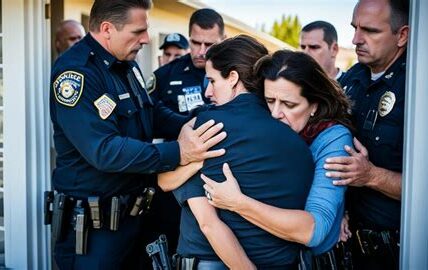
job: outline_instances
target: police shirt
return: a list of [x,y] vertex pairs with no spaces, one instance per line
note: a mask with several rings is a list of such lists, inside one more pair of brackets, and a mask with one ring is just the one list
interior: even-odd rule
[[[53,185],[56,190],[78,197],[86,197],[92,195],[103,197],[127,193],[146,185],[144,174],[172,170],[179,164],[180,154],[178,142],[170,142],[156,145],[149,143],[154,135],[152,128],[152,103],[144,87],[144,83],[135,62],[120,62],[103,48],[89,33],[85,38],[67,51],[55,62],[52,71],[50,98],[50,110],[54,133],[54,140],[57,153],[56,167],[53,173]],[[173,116],[160,113],[165,120]],[[178,129],[180,125],[171,124],[170,128]]]
[[[226,155],[219,157],[205,160],[202,173],[217,181],[222,181],[224,177],[222,170],[223,163],[228,162],[234,175],[238,181],[243,193],[262,202],[281,208],[294,209],[303,209],[313,179],[314,167],[311,153],[307,146],[299,136],[286,125],[271,117],[270,113],[263,100],[252,94],[240,94],[236,98],[224,105],[214,107],[210,110],[199,114],[197,119],[196,126],[200,125],[210,119],[224,123],[224,130],[229,136],[214,148],[227,148]],[[246,220],[237,214],[226,210],[217,209],[218,216],[233,232],[249,257],[258,268],[263,269],[274,267],[279,269],[283,266],[294,262],[300,246],[274,236]],[[178,201],[182,206],[180,233],[178,253],[184,256],[194,256],[200,259],[211,260],[219,260],[200,228],[186,201],[191,198],[204,196],[203,182],[198,173],[174,192]]]
[[[352,111],[353,121],[357,131],[356,137],[368,150],[370,161],[376,166],[400,173],[402,172],[403,141],[404,102],[405,94],[406,52],[404,52],[382,76],[375,81],[371,81],[371,73],[368,67],[359,63],[355,65],[347,72],[345,77],[341,82],[345,91],[354,103]],[[388,197],[382,193],[366,187],[360,188],[349,187],[348,191],[349,199],[347,203],[353,220],[359,222],[365,227],[373,229],[396,229],[400,227],[401,202]]]
[[162,101],[165,106],[177,113],[186,114],[191,110],[201,105],[210,103],[209,101],[205,96],[205,90],[208,83],[205,77],[205,69],[196,68],[193,64],[190,53],[186,55],[178,58],[168,64],[161,67],[155,71],[148,83],[151,96],[155,101]]

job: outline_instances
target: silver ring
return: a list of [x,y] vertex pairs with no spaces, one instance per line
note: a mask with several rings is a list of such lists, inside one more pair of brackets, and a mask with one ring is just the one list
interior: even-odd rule
[[208,200],[211,201],[212,201],[212,199],[211,194],[207,191],[205,189],[205,194]]

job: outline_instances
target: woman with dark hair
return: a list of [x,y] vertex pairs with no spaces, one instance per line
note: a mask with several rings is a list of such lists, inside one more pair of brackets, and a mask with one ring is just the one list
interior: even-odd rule
[[[199,164],[190,164],[173,172],[159,175],[158,182],[162,188],[175,188],[170,183],[184,182],[191,175],[189,180],[173,192],[182,208],[179,244],[177,249],[182,264],[198,260],[197,269],[251,269],[255,267],[262,269],[295,269],[300,245],[282,239],[255,225],[235,213],[215,208],[209,204],[210,195],[205,193],[200,174],[193,175],[200,167],[203,174],[218,180],[223,178],[222,170],[223,164],[227,162],[234,170],[243,192],[261,202],[281,208],[303,209],[312,183],[313,175],[313,163],[311,154],[306,144],[291,128],[272,118],[262,96],[263,79],[253,73],[253,67],[257,60],[269,53],[264,46],[249,36],[241,35],[214,45],[210,48],[207,54],[206,72],[209,83],[205,94],[215,106],[198,114],[196,122],[196,127],[208,120],[213,119],[224,124],[224,130],[229,136],[216,147],[228,149],[222,157],[209,159],[204,162],[203,167]],[[193,169],[192,174],[187,173]]]
[[264,96],[273,117],[288,125],[302,137],[310,147],[315,163],[315,176],[304,210],[288,209],[270,205],[253,198],[239,187],[238,182],[243,180],[237,177],[238,183],[227,165],[223,168],[227,180],[221,183],[215,182],[202,174],[202,179],[207,183],[204,187],[211,197],[210,204],[219,208],[229,210],[240,215],[250,222],[280,238],[304,244],[312,249],[312,256],[311,260],[313,269],[336,269],[333,248],[339,239],[340,228],[344,210],[344,197],[345,187],[332,185],[332,180],[325,176],[326,172],[323,166],[326,158],[345,155],[344,145],[352,145],[351,125],[349,115],[350,103],[338,85],[328,77],[319,65],[309,56],[303,53],[283,50],[275,52],[272,56],[265,56],[258,61],[255,67],[255,71],[264,81]]

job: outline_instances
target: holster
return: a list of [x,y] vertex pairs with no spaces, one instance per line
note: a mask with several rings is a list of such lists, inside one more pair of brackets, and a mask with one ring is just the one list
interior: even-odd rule
[[156,270],[172,270],[170,259],[168,253],[168,249],[167,240],[165,235],[160,235],[159,239],[158,239],[146,246],[146,251],[149,256],[152,260],[153,269]]
[[52,209],[51,207],[53,203],[54,199],[54,192],[52,191],[45,191],[44,194],[44,225],[50,225],[52,222]]
[[65,232],[65,227],[66,223],[65,221],[66,211],[67,213],[69,207],[69,203],[66,195],[62,193],[57,193],[54,197],[52,213],[52,227],[51,225],[52,233],[52,237],[55,243],[56,242],[60,241],[63,239]]

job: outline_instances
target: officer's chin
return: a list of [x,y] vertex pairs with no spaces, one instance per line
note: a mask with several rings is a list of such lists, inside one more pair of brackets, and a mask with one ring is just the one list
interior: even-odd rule
[[136,59],[138,52],[139,51],[133,51],[128,55],[127,56],[125,60],[128,61],[134,61]]
[[193,63],[196,68],[200,68],[201,69],[205,68],[206,62],[204,59],[194,59]]

